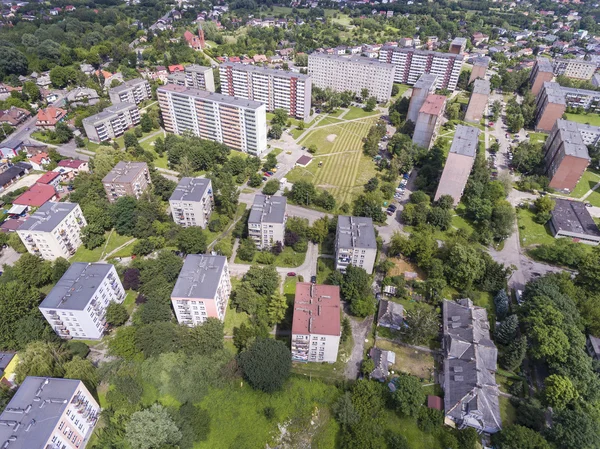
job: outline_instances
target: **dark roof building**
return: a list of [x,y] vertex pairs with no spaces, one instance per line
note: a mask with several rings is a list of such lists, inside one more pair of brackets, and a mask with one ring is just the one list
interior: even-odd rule
[[555,207],[551,214],[550,227],[554,237],[565,237],[573,239],[573,241],[596,245],[600,242],[600,231],[584,203],[577,201],[572,201],[564,199],[555,199]]
[[404,307],[400,304],[385,300],[381,300],[379,303],[379,308],[377,321],[377,325],[380,326],[398,330],[402,328],[404,324]]

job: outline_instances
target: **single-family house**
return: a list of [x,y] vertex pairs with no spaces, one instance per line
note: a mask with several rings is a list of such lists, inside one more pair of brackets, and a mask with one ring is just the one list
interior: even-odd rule
[[66,116],[67,112],[65,109],[59,108],[52,106],[50,106],[45,109],[40,109],[37,114],[36,126],[40,128],[53,130],[56,126],[56,124],[63,120]]

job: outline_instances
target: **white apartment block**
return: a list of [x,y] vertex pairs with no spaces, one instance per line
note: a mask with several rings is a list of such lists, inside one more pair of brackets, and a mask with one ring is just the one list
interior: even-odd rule
[[125,291],[114,266],[106,263],[87,263],[77,262],[72,264],[39,306],[40,310],[56,334],[63,339],[89,339],[96,340],[101,339],[108,325],[105,319],[106,309],[110,303],[122,303],[126,295]]
[[284,244],[285,226],[287,219],[286,208],[288,198],[281,196],[268,196],[257,194],[251,209],[248,221],[248,230],[249,236],[255,243],[258,249],[270,249],[278,241]]
[[120,103],[133,103],[137,105],[143,101],[152,98],[152,94],[150,85],[147,80],[141,78],[137,78],[132,80],[126,81],[122,84],[116,87],[109,89],[109,95],[110,99],[113,104]]
[[585,80],[590,80],[596,71],[597,65],[595,62],[578,59],[565,59],[559,58],[554,60],[554,75],[563,75],[570,78]]
[[210,317],[218,318],[219,320],[224,321],[227,305],[231,291],[230,276],[226,257],[197,254],[190,254],[186,258],[171,295],[172,304],[179,324],[194,326],[202,324]]
[[420,76],[425,73],[437,75],[437,89],[444,89],[455,90],[458,80],[464,59],[463,55],[459,54],[445,53],[392,46],[385,46],[380,50],[379,57],[379,61],[392,64],[396,67],[394,82],[412,85],[416,83]]
[[127,130],[135,126],[140,123],[140,116],[138,108],[135,103],[117,103],[106,108],[101,112],[86,118],[82,120],[85,133],[90,141],[98,143],[119,137]]
[[184,227],[194,226],[207,228],[214,203],[213,191],[211,180],[207,178],[197,178],[185,177],[181,179],[169,200],[170,207],[174,222]]
[[84,449],[92,434],[101,410],[99,405],[81,380],[75,379],[51,378],[27,376],[0,416],[0,439],[3,449]]
[[161,110],[165,129],[169,132],[180,135],[186,133],[191,133],[201,138],[216,141],[234,149],[258,156],[266,150],[267,144],[266,106],[262,103],[251,100],[237,98],[215,93],[173,85],[161,86],[157,91],[158,102]]
[[325,285],[318,285],[311,283],[303,282],[296,285],[293,314],[291,348],[292,360],[296,362],[319,362],[336,363],[341,334],[340,316],[341,312],[340,291],[339,286]]
[[344,273],[348,265],[352,265],[356,267],[363,268],[367,273],[372,274],[377,254],[377,245],[373,223],[371,218],[363,217],[343,216],[339,215],[336,232],[335,253],[336,269]]
[[167,76],[167,81],[169,84],[173,84],[191,88],[213,92],[215,91],[214,76],[213,71],[211,67],[202,66],[195,64],[185,66],[185,67],[183,72],[176,72]]
[[87,223],[79,205],[75,203],[62,202],[56,203],[48,202],[38,208],[18,229],[17,233],[29,253],[41,257],[46,260],[54,260],[59,257],[70,258],[81,244],[81,230]]
[[277,109],[285,109],[290,116],[307,121],[310,115],[312,84],[311,76],[291,72],[238,63],[225,63],[220,65],[221,92],[231,96],[258,101],[265,104],[269,112]]
[[379,102],[386,102],[390,99],[395,73],[395,67],[391,64],[373,59],[357,56],[350,57],[313,53],[308,56],[308,72],[311,76],[314,85],[323,89],[328,87],[336,91],[351,91],[360,96],[362,88],[368,89],[370,96],[375,96]]

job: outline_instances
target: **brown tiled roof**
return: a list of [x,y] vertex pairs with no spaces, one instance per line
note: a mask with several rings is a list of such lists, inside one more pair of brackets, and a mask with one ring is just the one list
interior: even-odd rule
[[292,328],[292,334],[300,334],[304,335],[309,334],[332,335],[339,336],[341,332],[340,319],[341,304],[340,301],[340,291],[339,286],[325,285],[320,285],[304,282],[296,284]]

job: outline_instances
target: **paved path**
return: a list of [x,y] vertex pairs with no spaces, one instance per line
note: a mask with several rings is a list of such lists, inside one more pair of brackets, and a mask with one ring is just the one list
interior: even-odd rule
[[[115,254],[122,249],[126,247],[136,241],[136,239],[134,238],[129,240],[112,251],[104,256],[101,260],[101,261],[105,261],[110,258],[113,254]],[[108,244],[108,239],[107,242]]]
[[2,266],[5,265],[12,266],[21,258],[21,254],[17,252],[9,246],[5,248],[0,250],[0,271],[2,271]]
[[349,380],[356,380],[359,374],[361,365],[364,358],[365,341],[368,337],[371,326],[373,323],[373,316],[367,317],[362,320],[357,319],[349,316],[352,331],[353,343],[352,352],[346,366],[344,374]]

